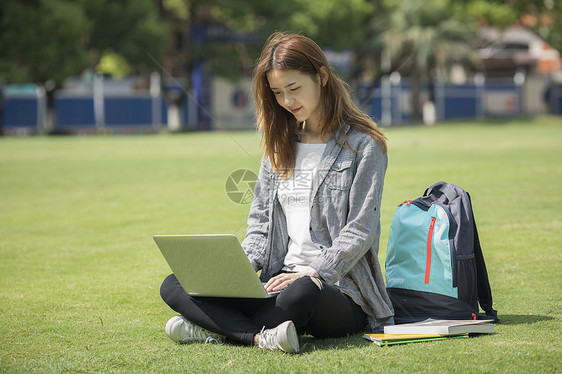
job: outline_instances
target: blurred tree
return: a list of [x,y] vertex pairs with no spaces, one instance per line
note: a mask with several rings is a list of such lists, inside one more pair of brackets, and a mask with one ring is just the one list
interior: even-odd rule
[[86,47],[89,52],[91,66],[94,70],[104,57],[109,58],[117,70],[127,68],[132,72],[147,75],[157,66],[157,62],[161,60],[164,54],[164,47],[168,32],[167,27],[160,22],[155,5],[152,0],[122,0],[118,1],[104,0],[79,0],[85,15],[90,22],[91,28],[86,40]]
[[121,55],[111,52],[105,52],[101,58],[95,68],[96,72],[103,74],[108,74],[118,79],[125,77],[131,74],[133,70],[131,66]]
[[122,61],[136,72],[147,72],[162,56],[166,29],[158,22],[152,0],[124,0],[120,1],[92,0],[69,1],[65,0],[29,0],[23,1],[9,0],[0,2],[0,68],[7,82],[33,82],[45,88],[47,100],[48,113],[44,131],[48,132],[55,131],[54,114],[54,92],[66,78],[77,74],[89,67],[94,69],[105,55],[116,61]]
[[42,85],[48,80],[53,80],[57,83],[61,83],[68,76],[75,73],[88,62],[88,54],[84,47],[90,25],[81,9],[77,4],[62,0],[40,0],[36,1],[4,1],[0,3],[0,67],[7,82],[34,82]]
[[49,111],[44,131],[52,131],[54,127],[53,119],[54,97],[54,90],[68,77],[75,74],[88,65],[89,57],[86,47],[87,36],[90,29],[90,23],[78,3],[61,0],[39,0],[19,1],[10,0],[0,2],[0,68],[7,83],[16,83],[33,82],[45,88]]
[[422,2],[414,2],[407,0],[394,1],[386,13],[373,18],[368,26],[368,39],[365,44],[366,49],[373,51],[375,55],[381,62],[380,69],[382,74],[387,74],[401,66],[406,69],[412,83],[411,100],[411,119],[418,122],[421,118],[421,110],[420,93],[422,80],[446,79],[449,70],[454,63],[477,66],[479,61],[477,56],[472,47],[476,32],[475,25],[465,18],[461,17],[459,10],[454,7],[452,2],[448,0],[430,0]]
[[469,10],[471,15],[482,22],[493,26],[502,27],[515,23],[531,28],[556,50],[562,52],[562,27],[560,27],[562,20],[562,3],[558,0],[471,0]]
[[375,12],[380,1],[356,0],[349,0],[344,3],[338,0],[294,0],[290,16],[280,20],[281,28],[303,33],[313,39],[324,48],[339,50],[354,50],[363,40],[363,25],[369,16]]
[[[250,0],[240,1],[218,0],[158,0],[161,16],[173,32],[163,64],[163,72],[167,81],[182,82],[183,86],[181,90],[164,90],[168,103],[178,106],[182,103],[191,87],[190,79],[193,69],[203,61],[207,74],[217,74],[234,80],[250,75],[265,39],[274,31],[298,32],[311,37],[323,47],[338,50],[353,50],[361,41],[362,26],[372,7],[368,0],[349,0],[344,7],[339,0]],[[171,128],[176,128],[178,124],[173,124]]]
[[507,27],[517,20],[519,13],[520,12],[504,0],[497,1],[493,0],[455,0],[455,5],[463,10],[464,18],[474,21],[481,25],[493,25],[500,28],[504,28]]
[[209,70],[233,78],[241,77],[244,71],[251,67],[254,59],[247,39],[252,39],[251,33],[258,27],[258,21],[252,10],[252,1],[233,2],[226,0],[157,0],[161,20],[168,25],[171,34],[166,47],[166,53],[161,65],[162,80],[161,80],[162,92],[168,104],[168,126],[171,131],[182,131],[185,123],[180,109],[191,89],[194,68]]

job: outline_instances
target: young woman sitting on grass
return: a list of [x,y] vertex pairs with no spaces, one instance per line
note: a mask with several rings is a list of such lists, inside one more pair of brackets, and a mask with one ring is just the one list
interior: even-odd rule
[[354,104],[345,83],[334,75],[323,52],[315,42],[301,35],[275,33],[269,40],[263,51],[255,71],[253,86],[256,100],[258,124],[265,150],[248,219],[248,229],[242,245],[255,270],[260,270],[268,292],[281,291],[277,297],[266,299],[240,299],[193,297],[186,294],[173,274],[166,278],[161,288],[162,299],[180,315],[167,322],[166,331],[171,339],[179,343],[193,341],[230,340],[267,349],[280,349],[286,352],[299,352],[298,334],[309,334],[317,338],[342,337],[362,331],[368,323],[373,330],[380,330],[383,324],[393,324],[393,310],[387,294],[378,258],[380,227],[380,205],[387,162],[385,137],[377,125]]

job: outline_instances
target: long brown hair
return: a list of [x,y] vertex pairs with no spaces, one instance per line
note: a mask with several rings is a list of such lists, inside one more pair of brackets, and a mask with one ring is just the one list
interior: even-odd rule
[[262,144],[265,148],[265,154],[270,160],[275,170],[286,178],[293,173],[296,155],[296,143],[299,124],[292,114],[279,105],[268,83],[266,73],[274,69],[285,70],[294,69],[310,75],[316,81],[322,67],[327,71],[328,77],[326,84],[321,89],[320,107],[322,115],[321,120],[321,135],[323,139],[340,129],[345,143],[340,145],[350,148],[344,129],[346,124],[357,130],[371,135],[380,145],[386,154],[387,149],[385,136],[372,119],[360,110],[353,101],[349,92],[349,86],[332,72],[325,55],[319,46],[312,40],[304,36],[296,34],[274,33],[268,40],[255,69],[253,81],[253,87],[256,104],[257,123],[262,135]]

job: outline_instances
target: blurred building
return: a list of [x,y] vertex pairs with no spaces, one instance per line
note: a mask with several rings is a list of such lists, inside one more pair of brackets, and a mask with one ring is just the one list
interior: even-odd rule
[[556,112],[560,111],[559,104],[553,102],[552,92],[558,84],[562,84],[562,59],[559,52],[554,49],[528,27],[514,26],[503,30],[491,27],[483,27],[479,32],[481,46],[478,51],[484,65],[487,80],[496,79],[513,79],[516,84],[522,87],[521,98],[522,112],[526,114],[538,114],[548,112]]
[[479,30],[479,35],[482,44],[479,50],[479,54],[483,61],[485,67],[487,78],[509,78],[514,77],[516,73],[523,72],[527,75],[556,75],[561,73],[562,69],[562,60],[559,52],[554,49],[531,30],[527,28],[519,26],[514,26],[503,31],[499,29],[491,27],[485,27]]

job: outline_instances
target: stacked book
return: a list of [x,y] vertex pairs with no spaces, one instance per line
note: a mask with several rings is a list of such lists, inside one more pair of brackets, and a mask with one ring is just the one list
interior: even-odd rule
[[492,320],[439,320],[429,319],[421,322],[388,326],[384,326],[384,334],[365,334],[363,337],[369,340],[380,346],[409,343],[414,342],[461,338],[468,338],[470,334],[490,334],[496,332]]

